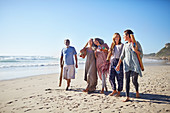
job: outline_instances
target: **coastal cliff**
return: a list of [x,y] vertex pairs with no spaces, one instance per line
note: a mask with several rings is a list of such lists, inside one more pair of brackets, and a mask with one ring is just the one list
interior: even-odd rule
[[170,62],[170,43],[166,43],[164,47],[159,51],[156,53],[145,54],[144,56],[147,57],[156,58],[164,60],[169,60]]

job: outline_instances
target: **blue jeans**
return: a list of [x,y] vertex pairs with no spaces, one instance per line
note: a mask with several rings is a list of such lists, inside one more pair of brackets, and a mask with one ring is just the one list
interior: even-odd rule
[[116,89],[115,77],[117,80],[118,86],[118,91],[122,91],[123,89],[123,76],[124,78],[123,69],[123,63],[121,63],[120,68],[120,73],[118,74],[114,68],[115,67],[117,66],[119,59],[112,59],[111,62],[110,74],[109,79],[111,85],[113,90],[116,90],[117,88]]

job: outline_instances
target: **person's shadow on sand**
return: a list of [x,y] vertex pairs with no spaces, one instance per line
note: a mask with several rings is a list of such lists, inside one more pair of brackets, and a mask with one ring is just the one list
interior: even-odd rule
[[[140,93],[140,98],[137,98],[136,97],[136,93],[131,92],[130,94],[130,98],[136,98],[135,100],[132,99],[129,101],[134,102],[148,102],[148,101],[152,103],[163,104],[170,104],[170,96],[165,95],[153,94]],[[73,89],[70,89],[70,91],[81,92],[83,92],[83,88],[77,88]],[[88,94],[100,94],[100,90],[97,90],[93,92],[89,92]],[[121,92],[120,97],[126,97],[126,93],[125,92]],[[107,93],[105,90],[104,94],[107,95],[108,95],[113,91],[108,91]]]
[[[145,93],[140,93],[140,96],[139,100],[133,100],[136,102],[147,102],[145,101],[144,100],[147,100],[152,103],[163,104],[170,104],[170,96],[165,95],[153,94],[145,94],[147,93],[143,94]],[[135,97],[136,93],[131,93],[130,97],[131,97],[134,98],[132,97],[137,98]],[[143,100],[141,100],[142,98]]]

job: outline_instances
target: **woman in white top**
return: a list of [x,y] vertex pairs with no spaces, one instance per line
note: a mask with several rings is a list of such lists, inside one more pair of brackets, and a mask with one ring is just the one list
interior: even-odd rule
[[[115,43],[115,45],[112,52],[112,56],[110,68],[110,73],[109,80],[113,90],[113,92],[109,95],[112,96],[117,93],[116,97],[120,96],[120,92],[122,91],[123,87],[123,76],[124,78],[123,69],[123,64],[122,62],[120,66],[120,70],[118,73],[115,69],[116,65],[117,66],[122,50],[124,44],[121,43],[121,37],[119,33],[115,33],[113,39],[113,40]],[[118,90],[116,87],[115,78],[117,79],[118,86]]]

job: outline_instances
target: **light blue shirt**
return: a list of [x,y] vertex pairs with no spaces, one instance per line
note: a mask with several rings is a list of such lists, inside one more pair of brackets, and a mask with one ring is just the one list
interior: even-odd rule
[[63,48],[61,52],[61,56],[64,56],[65,60],[65,65],[74,65],[74,61],[73,56],[77,54],[77,53],[74,47],[70,46],[67,48]]
[[[137,73],[141,76],[142,76],[142,74],[139,62],[136,54],[133,50],[132,48],[132,44],[131,43],[129,44],[130,43],[125,43],[121,54],[120,58],[123,62],[124,70],[125,72],[132,71],[136,72]],[[137,42],[138,48],[139,53],[140,51],[140,56],[142,59],[143,55],[143,52],[141,46],[139,42]]]

